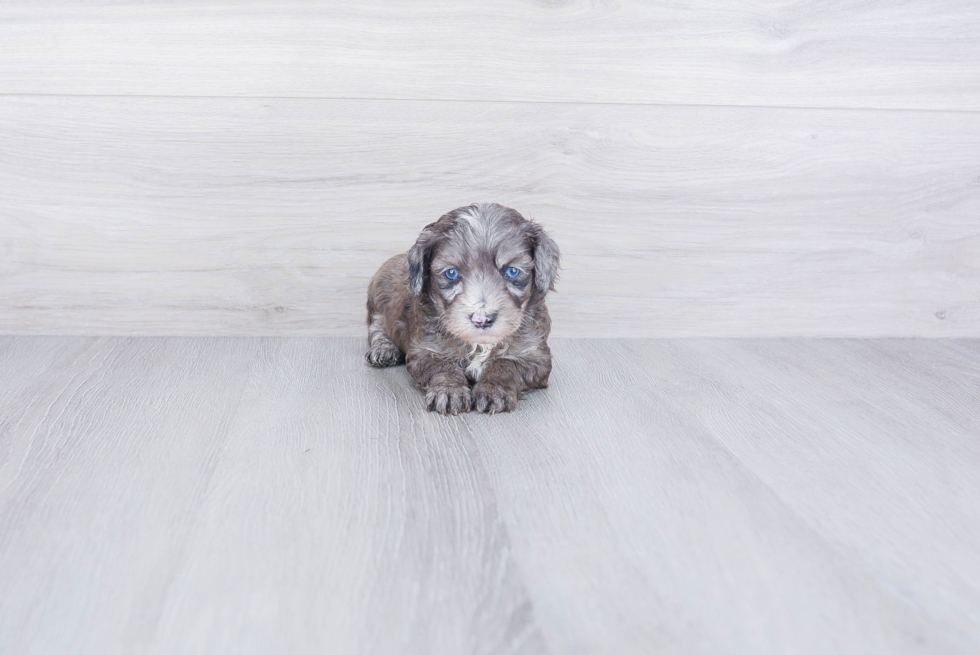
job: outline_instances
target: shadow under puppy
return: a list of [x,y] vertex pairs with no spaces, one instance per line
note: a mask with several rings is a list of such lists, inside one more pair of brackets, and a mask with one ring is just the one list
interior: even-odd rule
[[560,255],[557,245],[540,226],[524,218],[517,211],[497,204],[475,204],[452,211],[426,227],[408,253],[389,258],[370,282],[367,305],[369,349],[365,357],[372,366],[383,367],[405,363],[417,387],[425,393],[426,409],[444,414],[512,411],[526,390],[546,387],[551,369],[551,355],[547,343],[551,323],[544,299],[557,277]]

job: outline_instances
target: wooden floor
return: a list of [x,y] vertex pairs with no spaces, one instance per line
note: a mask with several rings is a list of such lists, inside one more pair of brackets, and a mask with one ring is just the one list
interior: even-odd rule
[[531,394],[512,415],[444,417],[427,414],[403,367],[379,372],[363,365],[360,339],[4,337],[0,344],[0,653],[425,653],[980,653],[980,340],[574,340],[554,342],[556,365],[550,389]]

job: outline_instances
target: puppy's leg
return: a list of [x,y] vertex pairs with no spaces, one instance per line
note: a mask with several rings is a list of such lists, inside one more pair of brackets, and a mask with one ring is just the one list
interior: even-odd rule
[[456,362],[436,357],[427,351],[422,351],[417,353],[410,353],[407,359],[407,367],[417,386],[426,393],[425,401],[427,410],[445,414],[457,414],[470,411],[472,403],[471,390],[462,367]]
[[472,391],[474,411],[484,413],[510,412],[515,409],[518,401],[527,389],[546,387],[551,368],[550,352],[544,351],[531,358],[513,359],[497,359],[490,362]]
[[514,410],[522,394],[526,388],[518,364],[512,360],[498,359],[489,363],[484,370],[480,379],[473,388],[473,394],[474,410],[481,413],[509,412]]
[[369,364],[376,367],[388,367],[404,363],[404,355],[398,348],[384,330],[383,317],[376,313],[371,315],[371,319],[368,330],[369,349],[365,356]]

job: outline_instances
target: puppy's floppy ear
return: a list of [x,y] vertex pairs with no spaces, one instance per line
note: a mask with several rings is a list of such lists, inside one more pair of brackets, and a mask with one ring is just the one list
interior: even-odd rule
[[445,236],[435,228],[436,223],[431,223],[424,229],[413,246],[408,253],[409,272],[408,279],[409,287],[416,296],[420,296],[429,273],[429,266],[435,245]]
[[546,233],[542,227],[536,224],[532,224],[531,233],[534,265],[535,285],[542,294],[554,289],[554,284],[558,277],[558,272],[560,265],[560,251],[554,240]]

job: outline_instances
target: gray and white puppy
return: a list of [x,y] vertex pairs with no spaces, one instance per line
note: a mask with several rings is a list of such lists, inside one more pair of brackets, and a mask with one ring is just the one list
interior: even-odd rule
[[517,211],[497,204],[475,204],[452,211],[426,226],[409,252],[390,258],[373,277],[369,287],[367,310],[369,349],[365,357],[372,366],[385,367],[405,362],[417,387],[425,393],[426,409],[444,414],[512,411],[526,390],[546,387],[551,369],[551,355],[547,343],[551,324],[544,298],[557,279],[560,255],[557,245],[540,226],[524,218]]

